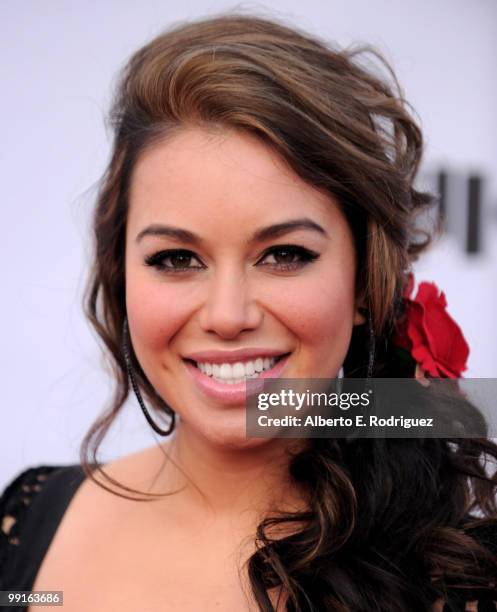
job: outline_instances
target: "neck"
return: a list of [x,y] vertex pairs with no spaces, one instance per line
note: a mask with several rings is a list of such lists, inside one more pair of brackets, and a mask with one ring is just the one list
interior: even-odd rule
[[167,461],[168,482],[174,482],[174,486],[185,487],[183,493],[185,500],[199,510],[213,516],[235,516],[247,513],[259,515],[275,509],[288,510],[302,509],[303,497],[296,484],[291,481],[288,471],[288,467],[291,457],[290,452],[294,452],[303,445],[301,440],[278,438],[263,440],[260,444],[235,449],[213,444],[183,423],[179,423],[173,439],[162,446],[171,461]]

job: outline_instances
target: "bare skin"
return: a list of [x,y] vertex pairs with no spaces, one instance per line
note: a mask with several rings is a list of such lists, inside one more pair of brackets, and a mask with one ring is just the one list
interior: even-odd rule
[[[123,499],[113,495],[87,479],[82,483],[65,514],[40,568],[32,590],[64,590],[64,612],[108,611],[133,612],[137,610],[179,612],[234,612],[258,612],[243,565],[254,551],[254,528],[258,513],[248,508],[245,513],[230,512],[228,507],[212,509],[197,489],[168,464],[164,464],[164,454],[155,446],[106,464],[105,470],[109,475],[125,485],[144,491],[163,492],[186,486],[181,492],[164,498],[157,502],[139,502]],[[284,612],[284,597],[277,603],[277,593],[269,594],[277,612]],[[285,505],[286,510],[302,507],[302,499]],[[433,612],[442,612],[444,602],[440,599],[433,607]],[[169,442],[161,445],[173,457],[174,446]]]
[[[138,502],[120,498],[102,489],[88,479],[83,482],[67,510],[38,573],[32,590],[64,590],[64,610],[71,612],[119,610],[123,612],[138,610],[205,611],[258,611],[257,606],[250,594],[250,585],[243,564],[255,550],[254,535],[260,513],[255,508],[238,503],[240,491],[237,486],[224,486],[225,497],[214,507],[205,496],[169,462],[164,463],[164,454],[156,447],[152,447],[105,465],[105,471],[119,482],[142,491],[161,492],[184,489],[157,502]],[[206,466],[203,471],[204,487],[210,476],[217,482],[221,480],[216,466]],[[163,445],[172,458],[176,455],[174,440]],[[288,498],[284,508],[295,509],[301,502],[296,498],[293,506]],[[253,486],[253,500],[265,487]],[[254,475],[254,485],[262,480]],[[230,482],[229,473],[224,482]],[[237,483],[243,480],[239,475]]]

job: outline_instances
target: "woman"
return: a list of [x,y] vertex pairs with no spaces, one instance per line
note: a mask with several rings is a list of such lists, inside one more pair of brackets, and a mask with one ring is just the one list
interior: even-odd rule
[[[463,364],[417,364],[401,334],[411,302],[405,293],[412,261],[428,244],[415,231],[415,218],[432,200],[413,186],[422,151],[422,136],[396,89],[360,65],[358,52],[333,50],[323,42],[275,21],[238,15],[226,15],[175,27],[137,51],[124,69],[111,114],[115,137],[111,160],[103,178],[94,218],[95,258],[86,298],[86,312],[109,353],[116,379],[115,400],[82,441],[81,466],[47,466],[26,470],[7,487],[2,498],[2,589],[63,590],[65,610],[285,610],[402,611],[476,609],[496,608],[497,542],[496,474],[486,474],[482,460],[497,457],[497,446],[487,439],[325,439],[249,438],[245,435],[245,379],[250,377],[315,378],[375,376],[427,377],[460,375]],[[100,467],[95,452],[128,396],[131,386],[152,429],[166,438],[159,444]]]

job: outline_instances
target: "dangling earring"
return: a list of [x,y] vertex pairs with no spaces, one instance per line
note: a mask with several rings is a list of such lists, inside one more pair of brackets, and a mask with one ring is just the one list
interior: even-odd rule
[[[368,341],[367,339],[368,360],[366,372],[366,380],[370,380],[373,375],[376,350],[376,341],[372,317],[370,308],[362,307],[360,309],[361,314],[365,317],[367,324],[367,331]],[[362,345],[361,348],[361,362],[360,366],[354,365],[353,367],[348,360],[348,354],[345,360],[344,364],[346,364],[353,376],[357,371],[364,372],[364,363],[362,355]],[[336,377],[338,379],[344,378],[346,376],[343,365],[339,371]],[[363,331],[361,328],[361,346],[364,341],[363,338]],[[339,384],[344,381],[338,380]],[[354,346],[354,352],[357,350]],[[362,328],[364,324],[360,326]]]
[[368,356],[367,379],[370,380],[373,374],[375,354],[375,349],[376,343],[375,336],[372,319],[371,311],[369,308],[367,312],[368,328],[369,337]]
[[162,436],[167,436],[172,432],[175,426],[175,412],[163,401],[164,408],[171,418],[169,426],[167,430],[162,430],[152,419],[146,407],[135,379],[130,356],[130,346],[129,331],[127,319],[125,315],[122,331],[122,347],[128,373],[134,393],[147,421],[154,430],[155,431]]

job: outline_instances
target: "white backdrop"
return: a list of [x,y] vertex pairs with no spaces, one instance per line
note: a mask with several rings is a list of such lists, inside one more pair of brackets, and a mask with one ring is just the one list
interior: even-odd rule
[[[174,21],[196,18],[224,10],[238,8],[284,19],[340,44],[367,42],[375,44],[393,64],[408,98],[418,112],[427,141],[424,169],[428,173],[442,163],[466,173],[473,169],[486,175],[485,205],[488,210],[484,254],[468,259],[453,239],[444,240],[416,266],[418,279],[433,280],[445,290],[451,313],[461,325],[472,348],[468,376],[497,377],[497,282],[497,229],[495,209],[497,198],[497,4],[494,0],[406,0],[396,3],[389,0],[291,0],[235,4],[218,1],[184,0],[180,3],[150,0],[63,1],[47,0],[3,1],[0,6],[1,84],[0,110],[2,119],[1,174],[1,352],[0,356],[2,428],[0,444],[0,486],[21,469],[31,465],[77,462],[79,444],[86,430],[109,399],[111,383],[102,368],[98,346],[82,314],[81,297],[88,259],[88,221],[95,194],[95,186],[109,157],[110,137],[103,128],[114,77],[130,53]],[[153,434],[133,397],[102,448],[103,461],[155,443]]]

